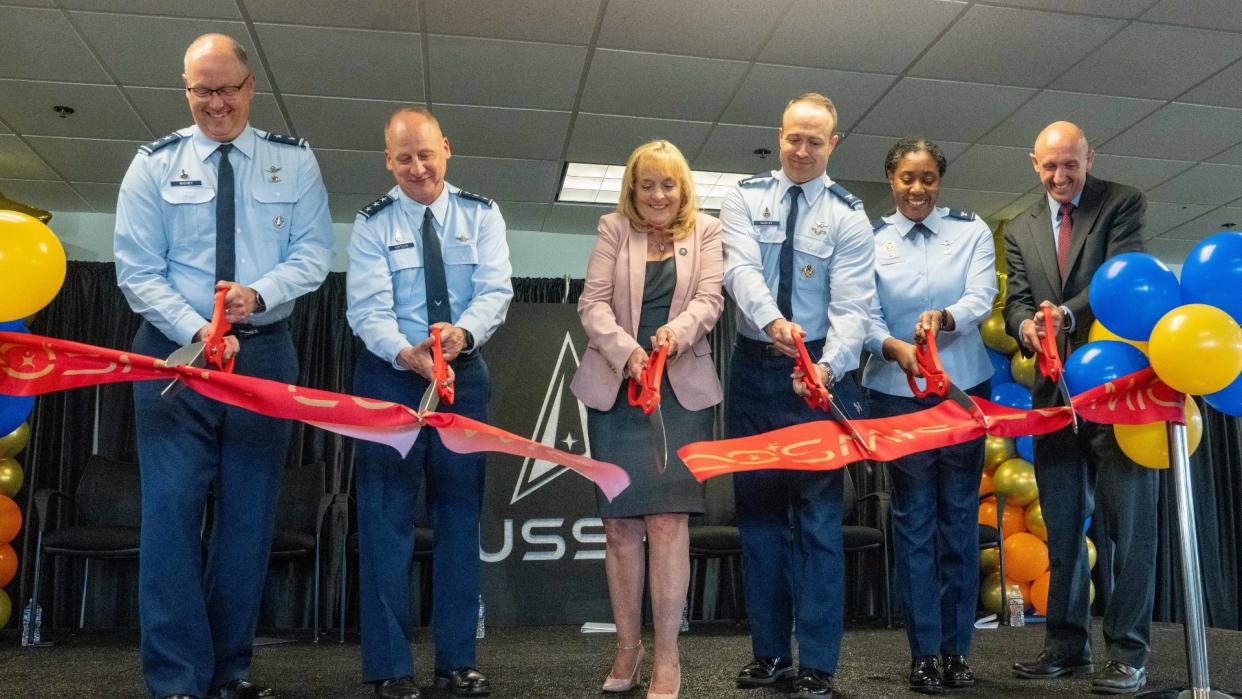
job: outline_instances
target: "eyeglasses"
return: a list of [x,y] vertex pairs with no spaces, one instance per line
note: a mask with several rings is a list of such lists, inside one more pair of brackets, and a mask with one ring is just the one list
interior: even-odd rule
[[214,89],[203,87],[186,87],[187,91],[196,97],[202,99],[210,99],[213,95],[217,94],[224,99],[229,99],[235,97],[250,79],[253,77],[253,73],[247,76],[241,83],[235,86],[227,86]]

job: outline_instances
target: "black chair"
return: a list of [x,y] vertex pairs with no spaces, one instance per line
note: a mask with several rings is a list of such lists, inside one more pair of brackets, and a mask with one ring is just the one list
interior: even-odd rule
[[997,548],[999,569],[1001,580],[1001,612],[998,616],[998,623],[1009,624],[1008,598],[1008,587],[1006,583],[1004,554],[1001,533],[1003,529],[1003,516],[1005,504],[1005,495],[993,492],[988,492],[980,495],[979,499],[981,503],[988,498],[994,497],[997,501],[996,518],[996,527],[979,522],[979,547],[981,551],[991,548]]
[[[691,518],[689,529],[689,551],[691,570],[688,606],[690,618],[694,617],[698,587],[699,571],[706,568],[706,562],[719,559],[729,582],[734,619],[738,622],[744,617],[740,591],[742,587],[740,533],[734,523],[735,515],[734,493],[731,478],[717,477],[706,482],[705,512],[703,516]],[[706,573],[704,569],[703,588],[707,587]],[[709,618],[705,608],[700,618]],[[721,575],[721,581],[727,579]]]
[[284,475],[275,531],[270,558],[271,563],[288,563],[291,567],[310,558],[312,564],[307,576],[312,590],[309,600],[311,611],[313,638],[317,643],[320,633],[320,608],[321,544],[325,516],[333,501],[334,495],[325,491],[325,465],[323,461],[287,469]]
[[[92,560],[137,560],[139,555],[141,511],[141,491],[138,465],[95,454],[90,456],[80,476],[73,497],[56,489],[40,489],[34,496],[37,525],[33,582],[30,602],[38,605],[45,556],[79,558],[84,559],[78,628],[84,627],[87,595],[90,579],[90,564]],[[52,525],[50,516],[52,503],[66,501],[74,506],[73,525],[58,527]],[[24,644],[32,639],[23,638]]]
[[[888,628],[892,626],[891,607],[889,539],[890,535],[890,496],[887,492],[876,491],[858,498],[849,469],[844,468],[844,517],[842,531],[844,549],[847,554],[852,553],[877,552],[880,556],[883,575],[883,599],[882,604]],[[873,503],[874,510],[869,521],[873,521],[879,526],[870,526],[859,524],[862,520],[856,511],[863,503]]]

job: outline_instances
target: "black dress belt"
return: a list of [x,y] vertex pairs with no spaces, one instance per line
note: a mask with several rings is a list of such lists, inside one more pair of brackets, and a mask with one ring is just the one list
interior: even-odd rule
[[238,323],[233,325],[227,335],[234,335],[240,338],[247,338],[270,334],[285,333],[289,332],[289,324],[287,318],[273,323],[265,325],[254,325]]
[[[736,348],[742,353],[753,356],[766,357],[774,357],[785,356],[775,344],[763,341],[751,339],[739,334],[736,338]],[[809,352],[813,357],[822,351],[825,340],[803,341]]]

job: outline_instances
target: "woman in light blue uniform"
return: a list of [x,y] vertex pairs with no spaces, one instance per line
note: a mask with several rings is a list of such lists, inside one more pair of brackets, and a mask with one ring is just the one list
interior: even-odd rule
[[[940,402],[940,397],[915,398],[907,383],[907,375],[921,376],[915,362],[916,342],[922,342],[927,331],[935,332],[940,358],[954,385],[973,395],[987,397],[991,367],[978,327],[990,314],[996,292],[994,239],[988,226],[973,213],[936,206],[947,159],[938,145],[923,138],[905,138],[890,148],[884,164],[897,211],[874,222],[876,296],[872,304],[871,325],[865,345],[872,356],[863,373],[863,384],[870,395],[874,418],[909,414]],[[983,437],[963,444],[915,453],[889,463],[893,486],[892,509],[897,577],[912,657],[909,685],[915,692],[938,693],[944,689],[974,686],[974,676],[968,662],[978,589],[977,490],[983,466]]]

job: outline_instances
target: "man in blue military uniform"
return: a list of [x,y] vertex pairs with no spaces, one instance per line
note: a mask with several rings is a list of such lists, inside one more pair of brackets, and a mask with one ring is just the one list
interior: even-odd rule
[[[398,185],[359,212],[349,244],[348,321],[368,349],[358,357],[354,386],[356,394],[416,406],[432,375],[430,327],[441,327],[442,349],[455,377],[456,402],[437,408],[485,421],[491,389],[487,366],[478,351],[503,321],[513,294],[505,224],[494,202],[445,183],[445,170],[452,151],[435,118],[425,109],[407,108],[392,114],[385,131],[387,165]],[[410,649],[410,571],[416,502],[420,478],[426,476],[427,504],[434,529],[433,569],[434,685],[459,695],[490,694],[489,680],[475,668],[475,640],[481,569],[478,532],[484,485],[484,454],[458,454],[445,448],[435,429],[424,429],[405,459],[389,447],[368,442],[356,444],[360,560],[360,599],[364,681],[375,683],[376,695],[389,699],[412,699],[419,696]]]
[[[251,128],[247,121],[256,83],[243,48],[229,37],[212,33],[196,39],[186,51],[183,78],[194,124],[140,148],[124,179],[118,199],[114,248],[119,286],[143,321],[133,343],[134,352],[163,357],[183,345],[203,339],[212,313],[215,288],[226,288],[226,319],[235,324],[224,357],[236,356],[235,373],[288,382],[296,380],[296,359],[287,323],[296,298],[317,288],[327,275],[332,255],[333,236],[326,195],[316,160],[304,141]],[[185,391],[162,399],[160,382],[134,383],[143,504],[139,591],[143,672],[152,697],[271,697],[274,692],[248,683],[251,650],[273,534],[281,477],[292,425]],[[201,530],[208,493],[213,493],[212,529],[204,563]]]
[[[870,302],[874,292],[872,232],[860,201],[826,175],[827,160],[837,142],[835,106],[824,96],[809,92],[788,103],[779,133],[781,169],[741,181],[722,203],[723,241],[726,254],[725,286],[737,303],[739,332],[730,368],[727,430],[730,437],[747,436],[811,420],[827,419],[825,413],[808,408],[790,382],[795,335],[802,335],[821,376],[849,418],[862,416],[860,390],[847,373],[857,367],[867,329]],[[734,474],[747,606],[751,620],[753,659],[736,678],[740,687],[766,687],[793,677],[794,697],[831,697],[843,626],[843,474],[839,471],[817,472],[769,470]],[[800,663],[795,678],[790,637],[795,611]]]

